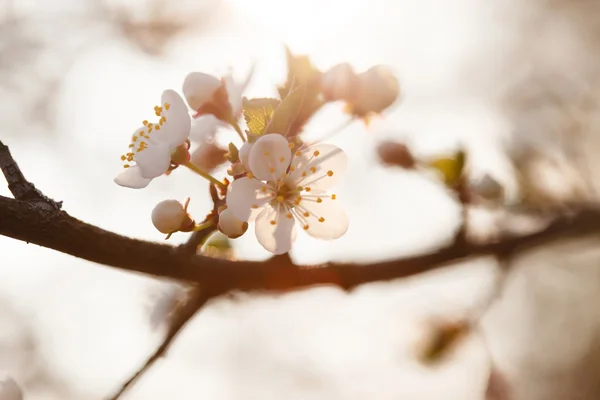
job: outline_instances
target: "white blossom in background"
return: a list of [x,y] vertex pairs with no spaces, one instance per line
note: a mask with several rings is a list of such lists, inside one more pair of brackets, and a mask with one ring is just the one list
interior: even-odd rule
[[14,379],[7,375],[0,375],[0,400],[23,400],[23,394],[19,386]]
[[250,148],[247,161],[249,172],[247,176],[233,181],[229,187],[226,201],[228,208],[235,217],[243,221],[255,221],[255,230],[258,241],[267,250],[276,254],[281,254],[289,251],[297,235],[296,222],[306,232],[313,237],[327,240],[340,238],[347,230],[349,222],[347,215],[338,205],[335,194],[327,194],[327,190],[337,182],[346,169],[347,163],[346,154],[338,147],[327,144],[318,144],[292,151],[293,146],[280,134],[267,134],[258,139]]
[[356,75],[352,67],[349,63],[341,63],[334,66],[324,73],[321,78],[321,85],[325,98],[331,101],[346,100],[351,97],[352,86],[356,80]]
[[[193,110],[198,113],[194,117],[200,119],[205,117],[211,115],[222,121],[229,123],[231,119],[236,119],[241,115],[242,109],[242,95],[250,80],[252,73],[251,71],[245,81],[237,83],[231,75],[226,76],[220,79],[208,74],[200,72],[191,72],[185,77],[182,90],[189,106]],[[218,127],[214,120],[210,119],[205,122],[206,127],[214,127],[214,132]]]
[[118,175],[114,180],[118,185],[131,188],[145,188],[152,180],[168,171],[172,161],[172,155],[182,146],[187,146],[186,142],[190,133],[191,121],[185,102],[174,90],[165,90],[161,98],[161,106],[155,106],[154,111],[159,120],[155,123],[145,120],[142,127],[136,130],[132,137],[128,152],[121,156],[125,170]]

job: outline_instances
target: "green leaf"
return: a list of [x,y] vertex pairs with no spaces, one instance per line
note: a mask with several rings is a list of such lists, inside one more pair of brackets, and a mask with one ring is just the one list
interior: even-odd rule
[[290,130],[297,118],[302,108],[306,93],[306,85],[301,85],[292,90],[275,110],[269,123],[263,133],[278,133],[287,136]]
[[435,169],[441,173],[444,183],[449,187],[455,187],[459,184],[466,161],[466,155],[464,151],[460,150],[451,157],[444,157],[435,159],[429,163],[429,166]]
[[251,99],[243,98],[243,113],[249,132],[254,135],[259,135],[263,134],[272,117],[275,110],[281,102],[280,100],[272,98],[257,98]]

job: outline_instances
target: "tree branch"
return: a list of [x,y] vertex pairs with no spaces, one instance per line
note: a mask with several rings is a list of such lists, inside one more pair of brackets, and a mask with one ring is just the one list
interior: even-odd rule
[[335,285],[347,290],[368,282],[389,280],[406,277],[436,269],[467,258],[490,255],[505,257],[565,237],[584,236],[593,233],[600,233],[600,209],[596,207],[585,208],[570,216],[559,217],[539,232],[522,236],[508,237],[496,242],[483,244],[455,243],[428,254],[369,264],[329,263],[319,266],[288,265],[282,269],[281,257],[264,262],[234,261],[212,258],[184,251],[185,245],[178,247],[125,237],[86,223],[72,217],[63,211],[51,212],[26,202],[0,196],[0,234],[62,252],[77,257],[123,270],[172,279],[221,287],[226,291],[285,290],[323,284]]

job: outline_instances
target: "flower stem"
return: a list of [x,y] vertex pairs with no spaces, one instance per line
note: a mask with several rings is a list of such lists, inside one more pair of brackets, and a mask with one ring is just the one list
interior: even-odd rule
[[231,125],[236,131],[239,136],[243,142],[246,142],[246,139],[239,125],[235,119],[233,117],[229,123],[231,124]]
[[202,223],[199,223],[195,225],[193,231],[198,232],[196,231],[201,231],[212,227],[213,225],[214,227],[214,221],[212,218]]
[[225,184],[222,182],[218,180],[211,175],[195,165],[190,162],[189,162],[185,164],[180,164],[188,168],[209,181],[214,184],[224,189],[226,188]]

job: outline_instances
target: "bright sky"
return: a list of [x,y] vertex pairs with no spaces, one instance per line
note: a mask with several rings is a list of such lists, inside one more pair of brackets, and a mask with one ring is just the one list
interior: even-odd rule
[[[65,209],[76,217],[126,235],[160,241],[163,237],[153,229],[148,215],[159,200],[192,196],[191,211],[200,216],[209,206],[204,184],[185,170],[155,181],[143,192],[118,187],[111,181],[120,168],[119,158],[133,129],[150,114],[164,88],[179,89],[187,71],[225,72],[230,66],[242,77],[254,60],[258,60],[257,75],[246,95],[269,96],[284,75],[283,43],[288,43],[293,52],[308,52],[318,66],[324,68],[348,60],[360,70],[379,63],[393,66],[401,79],[405,100],[391,117],[368,129],[356,123],[331,140],[350,153],[351,166],[338,192],[351,217],[351,227],[344,238],[327,244],[300,235],[292,256],[302,262],[317,262],[331,259],[364,260],[381,259],[432,247],[457,224],[458,210],[439,187],[412,174],[378,168],[372,151],[377,137],[408,137],[422,153],[452,148],[457,139],[467,140],[485,151],[477,166],[498,169],[502,162],[489,149],[493,143],[480,137],[482,130],[502,135],[504,126],[493,110],[474,93],[462,88],[461,71],[474,53],[487,52],[494,30],[488,7],[476,0],[365,1],[319,0],[288,1],[264,0],[228,0],[235,13],[211,35],[186,37],[171,47],[166,60],[153,59],[120,42],[107,40],[85,53],[66,78],[59,98],[57,136],[39,140],[11,138],[9,144],[28,177],[50,196],[63,201]],[[452,273],[406,283],[368,286],[349,296],[329,288],[288,295],[284,299],[254,298],[237,305],[223,301],[203,312],[191,325],[165,361],[140,386],[137,399],[197,399],[200,392],[209,399],[287,398],[336,399],[435,399],[478,400],[486,377],[486,356],[475,337],[461,349],[449,367],[427,372],[414,363],[412,353],[422,317],[433,314],[460,313],[484,291],[491,276],[486,268],[463,268]],[[0,251],[5,262],[0,268],[0,295],[9,296],[34,322],[47,360],[60,377],[80,391],[77,399],[100,398],[119,384],[156,344],[157,334],[147,332],[148,292],[157,285],[151,280],[110,270],[30,245],[0,237]],[[311,136],[328,131],[342,120],[341,110],[333,107],[312,125]],[[263,258],[267,255],[250,234],[236,242],[240,258]],[[185,240],[185,235],[175,235],[173,243]],[[491,33],[487,38],[479,34],[484,27]]]

